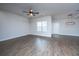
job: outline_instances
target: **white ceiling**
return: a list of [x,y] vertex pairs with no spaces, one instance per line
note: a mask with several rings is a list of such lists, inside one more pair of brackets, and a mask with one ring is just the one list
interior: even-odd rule
[[53,16],[67,13],[76,12],[74,11],[79,10],[79,4],[77,3],[3,3],[1,4],[0,5],[0,10],[4,10],[10,12],[18,14],[29,18],[26,14],[27,13],[23,13],[24,10],[29,10],[31,8],[34,10],[39,11],[39,15],[33,16],[36,17],[42,16],[49,15]]

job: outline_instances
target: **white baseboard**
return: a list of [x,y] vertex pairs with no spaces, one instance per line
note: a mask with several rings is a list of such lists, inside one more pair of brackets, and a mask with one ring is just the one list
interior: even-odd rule
[[79,35],[75,35],[69,34],[56,34],[59,35],[71,36],[75,36],[79,37]]
[[16,38],[23,36],[26,36],[30,34],[25,34],[23,35],[15,36],[9,37],[2,39],[0,39],[0,41],[4,41]]
[[[23,36],[32,35],[30,34],[25,34],[23,35],[15,36],[9,37],[2,39],[0,39],[0,41],[4,41],[16,38]],[[67,34],[69,35],[65,34],[56,34],[58,35],[62,35],[71,36],[75,36],[79,37],[79,35],[73,35]],[[34,35],[44,36],[47,37],[51,37],[51,35],[45,35],[35,34],[31,34]]]
[[51,33],[50,35],[38,34],[33,34],[31,35],[35,35],[47,37],[51,37]]
[[[25,34],[23,35],[15,36],[9,37],[2,39],[0,39],[0,41],[4,41],[16,38],[24,36],[30,35],[32,34]],[[48,37],[51,37],[51,35],[41,35],[37,34],[33,34],[31,35],[36,35]]]

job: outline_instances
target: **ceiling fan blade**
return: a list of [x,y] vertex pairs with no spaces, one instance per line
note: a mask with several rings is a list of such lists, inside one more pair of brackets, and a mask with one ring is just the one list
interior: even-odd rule
[[31,12],[34,14],[39,14],[39,12]]
[[68,15],[68,16],[72,16],[74,14],[71,13],[69,14]]
[[35,14],[32,15],[35,16]]
[[27,13],[28,13],[30,12],[24,11],[22,12]]
[[29,15],[31,14],[26,14]]

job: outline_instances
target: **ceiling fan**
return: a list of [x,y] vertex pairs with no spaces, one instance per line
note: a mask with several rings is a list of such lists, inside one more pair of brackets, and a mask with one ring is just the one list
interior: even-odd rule
[[27,13],[28,16],[36,16],[34,15],[39,14],[39,12],[34,11],[31,9],[28,10],[30,11],[24,11],[22,12]]
[[67,15],[70,17],[78,17],[79,15],[79,10],[77,10],[74,12]]

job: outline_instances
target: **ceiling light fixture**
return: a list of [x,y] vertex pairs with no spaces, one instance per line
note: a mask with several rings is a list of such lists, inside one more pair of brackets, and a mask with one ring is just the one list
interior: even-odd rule
[[28,11],[24,11],[22,12],[27,13],[27,15],[31,16],[35,16],[35,15],[40,13],[35,11],[34,11],[31,9]]
[[31,13],[28,15],[33,16],[33,14]]

